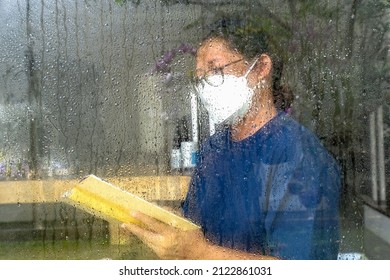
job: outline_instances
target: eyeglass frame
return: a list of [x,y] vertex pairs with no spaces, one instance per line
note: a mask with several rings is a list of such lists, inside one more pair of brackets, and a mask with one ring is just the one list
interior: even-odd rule
[[[206,71],[202,69],[198,69],[193,72],[200,71],[204,71],[205,74],[211,72],[214,74],[212,75],[204,75],[200,77],[193,75],[191,80],[192,84],[196,89],[200,84],[204,85],[203,81],[212,86],[216,87],[222,85],[224,82],[224,74],[223,70],[228,67],[232,65],[241,61],[245,60],[245,58],[241,58],[241,59],[230,62],[222,66],[216,67]],[[207,78],[214,75],[221,75],[222,79],[221,83],[217,84],[210,83],[209,79]]]

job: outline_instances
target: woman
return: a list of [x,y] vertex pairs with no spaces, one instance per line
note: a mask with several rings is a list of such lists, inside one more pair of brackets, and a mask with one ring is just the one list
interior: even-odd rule
[[279,60],[267,49],[266,38],[260,33],[245,34],[244,22],[223,20],[210,36],[204,40],[197,51],[195,85],[199,96],[209,113],[211,120],[219,125],[217,132],[204,142],[200,150],[200,161],[192,177],[191,184],[183,208],[185,216],[201,226],[202,230],[182,232],[139,213],[132,213],[148,227],[142,228],[130,224],[123,226],[137,236],[155,251],[159,257],[166,259],[336,259],[338,252],[338,206],[340,179],[339,167],[313,134],[295,121],[283,111],[293,100],[280,84],[282,68]]

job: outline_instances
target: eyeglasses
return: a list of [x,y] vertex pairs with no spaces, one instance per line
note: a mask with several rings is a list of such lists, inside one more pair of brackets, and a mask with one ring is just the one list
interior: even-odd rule
[[[243,58],[238,60],[231,62],[219,67],[217,67],[207,71],[203,69],[198,69],[193,72],[191,80],[192,84],[195,88],[196,89],[200,87],[204,87],[205,83],[205,82],[210,85],[216,87],[222,85],[224,81],[224,75],[223,70],[227,67],[244,60]],[[213,77],[212,79],[210,78]]]

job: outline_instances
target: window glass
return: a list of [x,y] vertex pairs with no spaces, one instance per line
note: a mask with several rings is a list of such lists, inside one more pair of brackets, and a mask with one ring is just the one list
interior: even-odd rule
[[[390,255],[390,223],[388,173],[390,110],[388,103],[388,1],[251,1],[202,1],[136,1],[2,0],[0,6],[0,128],[0,259],[155,259],[163,256],[116,223],[62,201],[62,194],[88,175],[93,174],[160,206],[172,208],[202,227],[202,234],[214,245],[283,258],[351,258],[388,259]],[[301,245],[308,239],[312,240],[305,249],[292,248],[295,239]]]

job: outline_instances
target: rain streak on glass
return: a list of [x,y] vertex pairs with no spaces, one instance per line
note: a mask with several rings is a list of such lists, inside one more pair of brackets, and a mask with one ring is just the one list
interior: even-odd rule
[[[120,230],[118,225],[63,202],[60,195],[91,173],[158,204],[180,210],[186,196],[191,176],[197,167],[206,168],[215,161],[205,163],[204,144],[214,148],[216,157],[227,151],[213,138],[227,126],[215,124],[192,86],[214,81],[209,75],[224,74],[222,67],[210,72],[196,68],[197,49],[201,41],[209,35],[220,15],[247,15],[250,23],[240,28],[238,33],[248,35],[247,41],[259,31],[267,35],[269,52],[278,53],[283,66],[273,57],[273,72],[282,71],[281,79],[271,86],[267,80],[257,84],[253,88],[271,88],[276,93],[289,95],[279,87],[285,84],[295,96],[280,109],[315,134],[341,168],[339,254],[340,258],[389,259],[390,237],[378,225],[390,226],[389,187],[390,110],[388,92],[389,1],[270,1],[153,1],[119,0],[103,1],[39,0],[2,0],[0,4],[0,88],[0,250],[2,259],[155,259],[157,255],[139,240]],[[262,203],[240,196],[254,180],[274,169],[256,169],[259,164],[243,152],[243,164],[237,166],[247,172],[237,180],[233,175],[226,185],[243,187],[233,191],[250,210]],[[300,210],[331,205],[334,194],[315,194],[294,181],[286,186],[286,193],[299,203]],[[227,162],[222,160],[212,177],[222,181],[231,170],[223,170],[237,155],[233,151]],[[313,179],[295,170],[296,177],[308,182]],[[220,198],[225,190],[216,188],[209,192]],[[227,75],[221,75],[214,87],[223,83]],[[234,66],[245,68],[250,58]],[[281,183],[288,179],[285,174],[275,180]],[[289,151],[282,155],[287,159],[293,152]],[[249,215],[251,222],[260,220]],[[248,43],[246,52],[253,51]]]

